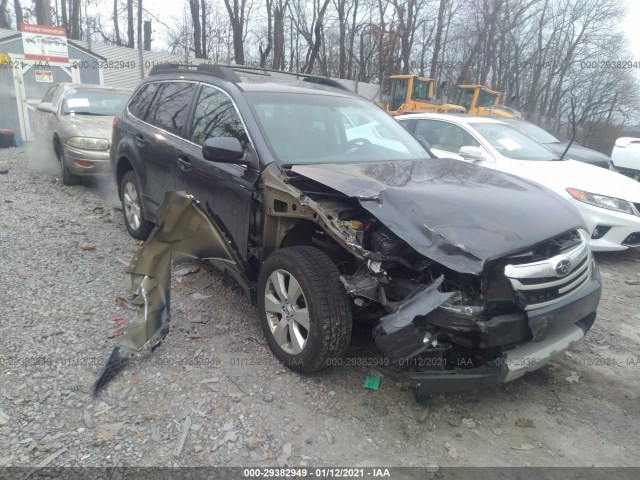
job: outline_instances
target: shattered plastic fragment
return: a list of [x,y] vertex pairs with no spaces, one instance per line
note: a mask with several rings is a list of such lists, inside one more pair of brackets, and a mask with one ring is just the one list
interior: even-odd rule
[[129,322],[127,330],[118,347],[114,349],[102,374],[94,385],[93,391],[94,395],[126,365],[128,359],[156,348],[169,332],[171,263],[176,260],[205,258],[218,260],[235,264],[240,262],[229,246],[224,234],[202,209],[193,197],[183,192],[167,192],[162,205],[158,209],[156,226],[145,243],[138,251],[126,271],[126,282],[131,304],[137,308],[135,319]]

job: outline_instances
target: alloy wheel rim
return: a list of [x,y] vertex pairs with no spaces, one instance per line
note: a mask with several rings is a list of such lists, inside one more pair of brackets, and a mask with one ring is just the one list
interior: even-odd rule
[[269,277],[266,285],[264,298],[267,321],[272,335],[277,344],[287,353],[295,355],[303,351],[307,343],[310,327],[308,304],[298,280],[286,270],[280,269],[274,271]]
[[123,202],[125,214],[127,221],[132,228],[132,229],[137,230],[140,225],[140,208],[139,199],[136,187],[129,181],[125,186],[123,194]]

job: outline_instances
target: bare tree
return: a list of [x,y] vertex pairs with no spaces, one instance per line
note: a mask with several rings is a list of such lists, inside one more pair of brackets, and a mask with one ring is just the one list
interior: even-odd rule
[[127,45],[130,49],[135,47],[135,36],[134,15],[133,0],[126,0],[127,20]]
[[[118,14],[119,16],[118,0],[113,0],[113,18],[114,28],[115,44],[119,46],[123,44],[120,36],[119,23]],[[62,4],[64,4],[66,0],[61,0]]]
[[0,28],[7,29],[11,29],[11,25],[9,16],[8,9],[9,0],[1,0],[0,5]]
[[232,30],[234,55],[235,63],[242,65],[245,63],[244,52],[245,24],[246,20],[245,16],[247,12],[247,4],[246,0],[223,0],[228,13]]
[[260,67],[265,67],[266,65],[267,59],[271,51],[273,43],[273,12],[274,0],[265,0],[266,9],[267,17],[267,42],[265,47],[260,43],[259,47]]
[[198,0],[189,0],[190,11],[193,24],[194,47],[195,51],[195,58],[203,58],[202,51],[202,32],[200,20],[200,6]]
[[285,15],[289,4],[289,0],[271,0],[273,8],[273,59],[272,68],[280,70],[285,70]]
[[37,24],[42,25],[51,26],[52,22],[51,7],[50,0],[35,0],[34,4]]

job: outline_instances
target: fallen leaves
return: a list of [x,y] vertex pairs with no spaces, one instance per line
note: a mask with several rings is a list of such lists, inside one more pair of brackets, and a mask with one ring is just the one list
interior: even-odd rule
[[110,329],[107,333],[107,338],[113,338],[121,335],[124,333],[125,329],[124,325],[120,325]]
[[212,297],[212,295],[207,295],[196,292],[192,294],[192,298],[193,298],[197,300],[202,300],[207,299]]
[[83,242],[79,244],[79,246],[80,248],[85,251],[91,251],[96,250],[96,245],[92,243],[88,242]]
[[444,446],[450,458],[455,459],[457,459],[459,455],[458,454],[457,449],[448,442],[444,442]]
[[533,428],[534,426],[534,422],[532,419],[520,417],[515,421],[515,425],[518,427],[525,428]]
[[188,334],[187,332],[185,336],[190,339],[196,339],[203,338],[198,333],[190,332]]
[[569,376],[564,379],[569,383],[578,383],[579,381],[580,376],[575,372],[571,372]]

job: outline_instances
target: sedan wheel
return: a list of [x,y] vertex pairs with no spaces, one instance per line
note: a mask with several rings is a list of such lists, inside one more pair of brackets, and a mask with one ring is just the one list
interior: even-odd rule
[[80,177],[74,174],[68,169],[63,151],[61,151],[59,157],[61,172],[61,178],[63,185],[68,186],[74,186],[80,184]]

